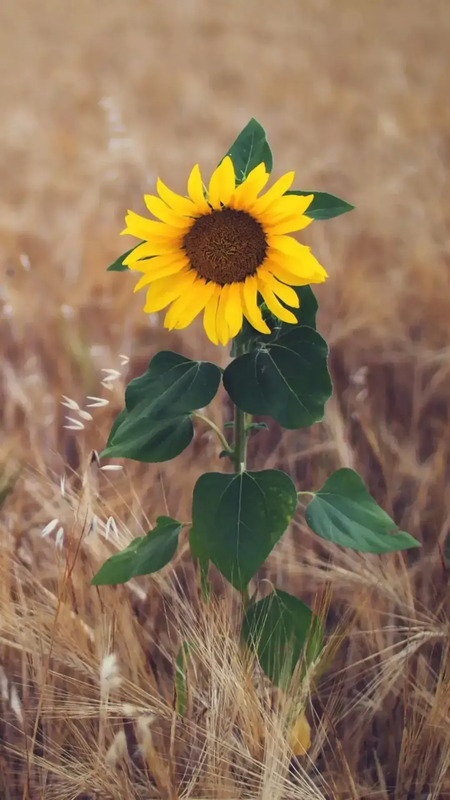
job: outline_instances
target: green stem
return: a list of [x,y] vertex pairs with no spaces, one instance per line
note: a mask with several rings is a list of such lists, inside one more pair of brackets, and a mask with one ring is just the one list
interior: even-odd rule
[[[247,442],[246,421],[246,413],[240,409],[235,405],[234,410],[234,430],[233,453],[232,459],[235,472],[242,473],[246,467],[246,446]],[[236,346],[235,356],[238,357],[244,353],[242,346]]]
[[246,442],[245,419],[245,413],[240,409],[235,406],[234,421],[234,438],[233,463],[235,472],[242,472],[245,470],[246,462]]
[[[240,473],[244,472],[246,465],[247,426],[247,416],[245,412],[240,409],[235,404],[234,409],[234,434],[232,456],[232,461],[235,473]],[[242,613],[244,614],[250,600],[248,587],[245,587],[241,592]],[[236,345],[233,355],[238,357],[246,351],[242,346]]]

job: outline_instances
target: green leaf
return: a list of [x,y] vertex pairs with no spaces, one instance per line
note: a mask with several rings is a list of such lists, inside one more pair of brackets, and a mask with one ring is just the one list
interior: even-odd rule
[[275,685],[287,688],[300,658],[304,657],[306,667],[317,658],[322,648],[322,627],[318,619],[307,605],[293,595],[275,589],[269,596],[247,607],[242,626],[242,635],[245,642],[255,651],[262,669]]
[[314,198],[311,204],[305,213],[305,215],[316,220],[324,220],[339,216],[354,209],[354,206],[345,201],[340,198],[328,193],[311,191],[289,190],[285,195],[299,195],[304,196],[314,194]]
[[236,177],[236,183],[239,184],[244,180],[251,170],[261,163],[265,163],[266,169],[270,174],[272,168],[273,162],[271,150],[267,141],[265,132],[262,126],[253,118],[252,118],[239,135],[226,154],[230,156],[234,166]]
[[153,573],[159,570],[169,562],[175,553],[178,545],[178,537],[183,524],[166,516],[159,516],[156,521],[156,527],[143,537],[137,537],[122,551],[111,556],[103,565],[91,581],[91,585],[110,585],[124,583],[134,577]]
[[[299,297],[300,305],[299,309],[291,309],[297,318],[300,325],[307,326],[316,330],[316,317],[318,309],[318,303],[313,291],[309,285],[304,286],[293,287]],[[287,332],[289,325],[288,323],[283,323],[284,327],[283,330]]]
[[146,463],[156,463],[166,461],[176,457],[190,444],[194,432],[190,414],[181,415],[176,417],[158,419],[149,415],[129,413],[125,410],[125,414],[115,432],[113,438],[108,440],[107,446],[101,454],[102,458],[111,458],[122,457]]
[[[114,420],[112,427],[110,432],[108,442],[113,440],[117,430],[118,430],[125,420],[128,414],[127,409],[123,408],[118,414]],[[99,455],[103,456],[104,451]]]
[[296,490],[290,478],[286,473],[275,470],[236,474],[207,473],[199,478],[194,490],[192,516],[193,524],[190,536],[191,547],[213,562],[222,574],[239,590],[243,590],[267,557],[287,527],[297,507]]
[[124,253],[119,257],[108,267],[106,271],[117,271],[119,272],[128,270],[128,265],[123,264],[123,260],[135,249],[135,246]]
[[287,429],[296,429],[309,426],[323,418],[325,404],[333,392],[327,365],[328,348],[326,343],[316,331],[306,326],[296,326],[288,325],[276,335],[272,334],[265,346],[258,340],[259,346],[250,352],[235,359],[226,369],[223,376],[224,386],[232,400],[237,406],[248,413],[273,417]]
[[101,457],[125,457],[146,462],[159,462],[173,458],[188,446],[193,436],[191,411],[208,405],[216,393],[220,382],[221,371],[213,363],[193,361],[171,351],[162,351],[154,357],[143,375],[131,381],[126,390],[125,397],[126,408],[120,412],[114,423],[105,449]]
[[306,522],[313,531],[326,540],[358,551],[378,554],[419,547],[420,543],[406,532],[402,532],[385,511],[381,509],[367,490],[359,475],[351,469],[343,468],[332,474],[307,507],[306,512]]
[[144,374],[130,382],[125,393],[125,402],[127,410],[131,411],[143,402],[152,407],[152,415],[167,411],[172,416],[208,405],[216,394],[220,381],[221,373],[218,367],[210,362],[194,361],[172,351],[160,351],[153,358]]

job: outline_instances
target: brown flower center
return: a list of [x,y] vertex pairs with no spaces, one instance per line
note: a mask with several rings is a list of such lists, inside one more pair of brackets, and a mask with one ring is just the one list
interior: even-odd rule
[[192,267],[203,278],[223,285],[235,282],[243,282],[249,276],[253,275],[265,259],[267,244],[263,228],[251,215],[243,211],[225,208],[198,218],[184,238],[183,245]]

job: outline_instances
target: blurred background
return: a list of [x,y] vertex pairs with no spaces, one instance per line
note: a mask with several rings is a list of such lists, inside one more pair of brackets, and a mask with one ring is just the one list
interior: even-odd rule
[[[134,277],[104,271],[132,243],[119,236],[127,208],[143,213],[143,193],[153,191],[157,176],[183,194],[189,169],[198,161],[207,175],[252,115],[265,127],[275,158],[274,176],[295,168],[297,188],[333,192],[357,206],[349,215],[312,225],[304,236],[331,277],[316,291],[320,304],[319,329],[330,344],[335,394],[324,422],[307,432],[260,432],[251,447],[252,466],[288,467],[300,485],[317,488],[332,469],[349,465],[359,470],[376,498],[403,528],[424,542],[420,556],[411,555],[409,569],[393,555],[391,572],[371,562],[372,578],[356,579],[364,560],[341,562],[336,548],[316,555],[339,566],[302,570],[308,535],[300,523],[284,541],[272,566],[279,585],[312,594],[326,576],[339,603],[356,605],[370,580],[382,590],[375,603],[392,610],[406,601],[412,619],[442,620],[448,574],[443,547],[450,528],[448,489],[450,460],[449,219],[450,105],[448,101],[450,10],[447,0],[338,0],[285,0],[276,4],[267,0],[95,0],[3,0],[0,9],[1,186],[0,204],[0,492],[4,500],[3,568],[9,573],[13,559],[24,581],[39,579],[48,589],[55,585],[60,565],[51,536],[41,538],[42,527],[57,517],[66,539],[93,448],[101,451],[113,417],[122,406],[124,385],[164,346],[198,358],[219,358],[224,365],[229,354],[207,342],[199,326],[172,335],[162,330],[162,320],[142,314],[144,295],[133,295]],[[127,462],[124,472],[91,475],[91,503],[99,520],[113,519],[136,535],[159,513],[188,515],[192,484],[205,467],[220,468],[215,446],[205,433],[177,462],[142,468]],[[88,395],[108,400],[73,431],[65,428],[70,410],[59,403],[64,394],[85,409]],[[93,544],[83,568],[89,579],[105,554],[104,544]],[[352,766],[356,771],[366,742],[374,735],[373,719],[362,732]],[[396,744],[383,761],[392,765],[391,783],[398,779]],[[227,410],[222,397],[212,407],[217,423]],[[383,697],[377,707],[378,725],[387,715]],[[378,645],[367,636],[365,655]],[[59,490],[62,477],[73,494]],[[431,673],[427,691],[434,693]]]

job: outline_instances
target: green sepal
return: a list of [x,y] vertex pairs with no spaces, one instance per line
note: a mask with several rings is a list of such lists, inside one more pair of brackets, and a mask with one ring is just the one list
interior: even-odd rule
[[294,195],[305,196],[313,193],[314,197],[308,209],[304,212],[306,216],[316,220],[324,220],[333,218],[348,212],[355,208],[353,205],[334,195],[324,192],[319,192],[299,190],[290,190],[285,193],[287,195]]
[[113,424],[105,450],[101,453],[101,457],[125,457],[144,462],[159,462],[174,458],[188,446],[193,437],[191,412],[208,405],[216,394],[220,381],[221,373],[217,366],[209,362],[193,361],[171,351],[162,351],[154,356],[144,374],[130,382],[125,393],[125,408],[121,411]]
[[91,585],[112,585],[124,583],[134,577],[153,573],[163,568],[172,558],[176,551],[178,544],[178,537],[183,524],[167,516],[159,516],[156,521],[156,526],[145,536],[135,538],[125,549],[109,558],[91,580]]
[[247,645],[253,649],[264,672],[275,685],[287,689],[299,661],[302,657],[305,668],[316,660],[322,649],[323,631],[319,619],[306,604],[293,595],[276,589],[267,597],[246,607],[242,628],[242,636]]
[[305,516],[308,526],[321,537],[342,546],[358,551],[379,554],[419,547],[420,543],[408,533],[400,530],[387,513],[380,507],[369,493],[359,475],[351,469],[343,468],[332,474],[307,507]]
[[192,514],[192,529],[190,535],[191,548],[204,559],[212,561],[229,582],[239,590],[243,590],[267,557],[287,527],[297,507],[297,494],[291,479],[286,473],[274,469],[258,472],[246,472],[235,474],[209,473],[202,475],[198,480],[194,490]]
[[267,141],[264,129],[253,117],[240,133],[226,154],[231,157],[234,166],[236,178],[236,186],[243,182],[249,173],[253,169],[261,163],[265,164],[267,172],[271,172],[273,164],[271,149]]

